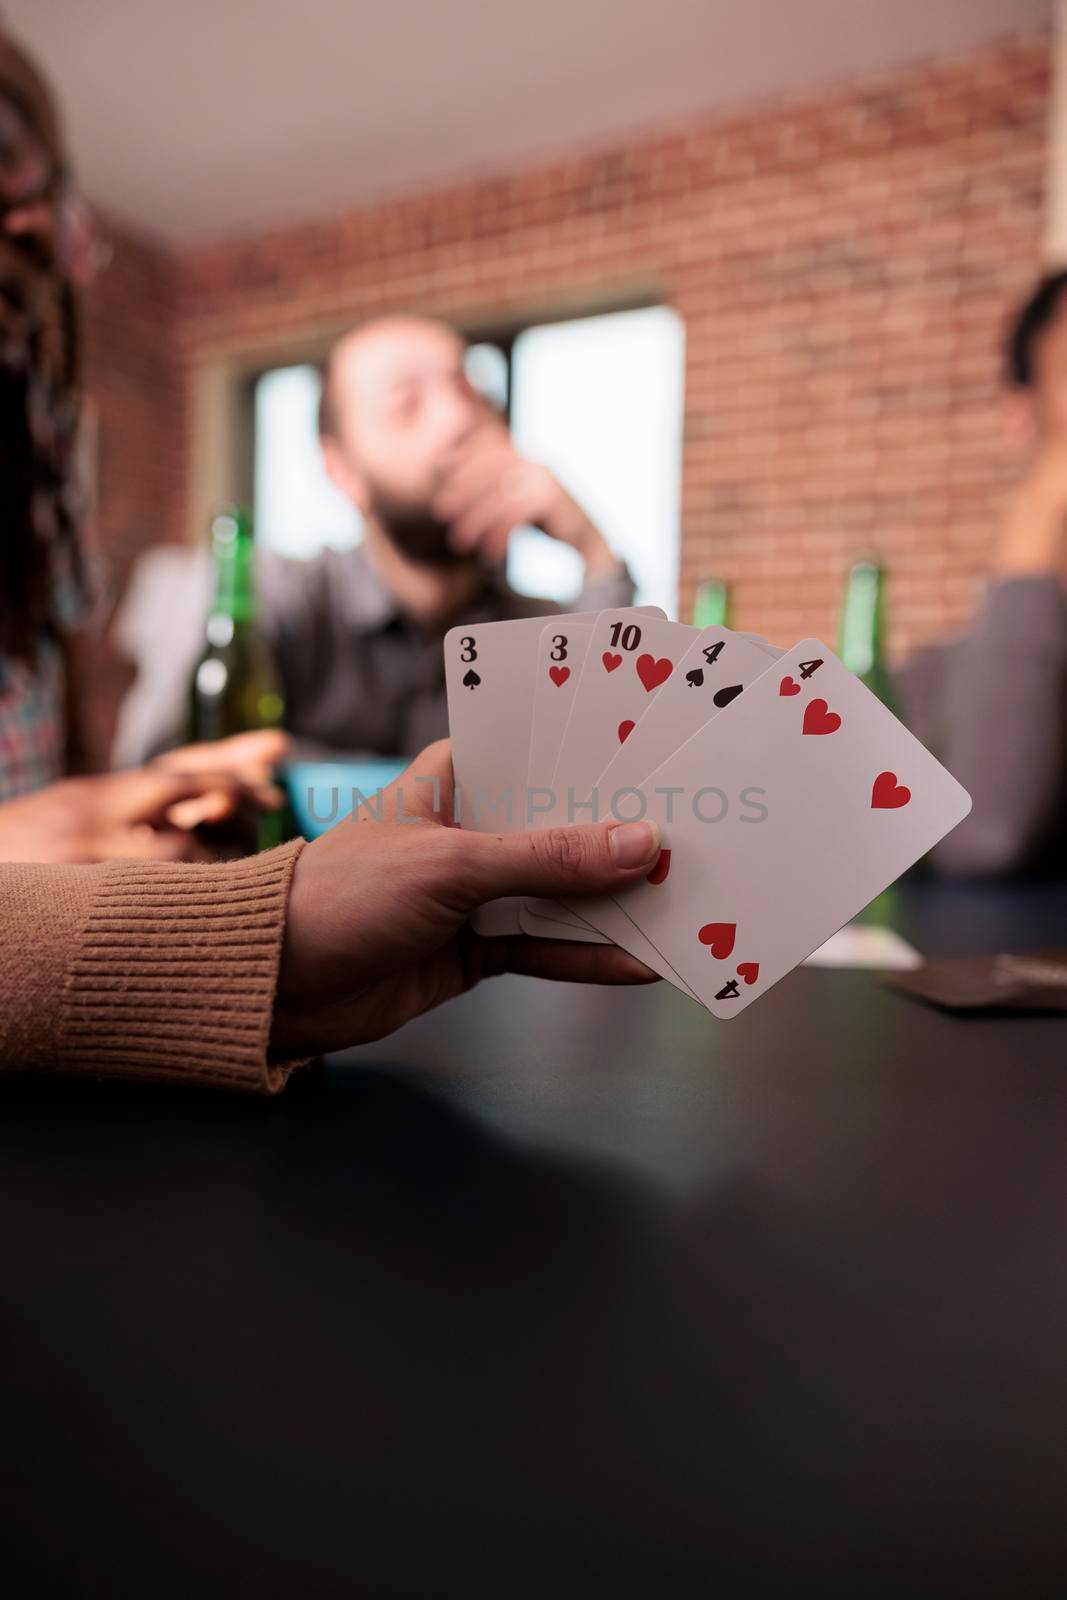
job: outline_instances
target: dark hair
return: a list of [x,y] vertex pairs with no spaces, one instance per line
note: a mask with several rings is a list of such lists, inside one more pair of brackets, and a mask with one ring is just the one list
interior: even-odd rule
[[[34,328],[28,335],[28,365],[0,372],[0,583],[0,655],[33,662],[41,634],[53,634],[57,627],[51,583],[50,543],[57,540],[69,549],[75,583],[83,588],[86,576],[78,513],[69,493],[78,409],[78,304],[69,282],[60,284],[58,307],[60,347],[58,369],[50,372],[43,353],[44,331]],[[35,390],[38,409],[36,426],[30,424]]]
[[1038,339],[1056,318],[1062,297],[1067,289],[1067,269],[1043,277],[1017,313],[1010,328],[1006,348],[1006,377],[1010,385],[1023,388],[1032,388],[1035,376],[1035,348]]
[[[29,316],[18,288],[7,284],[4,291],[24,326],[21,347],[0,369],[0,656],[32,661],[41,636],[58,630],[53,583],[53,548],[62,545],[69,554],[74,584],[84,586],[86,574],[80,539],[80,505],[72,492],[79,378],[79,309],[72,283],[64,273],[57,276],[55,297],[46,326]],[[47,147],[57,179],[64,175],[63,153],[55,111],[48,88],[37,69],[0,27],[0,96],[11,103]]]
[[33,497],[36,485],[35,454],[29,423],[29,373],[4,370],[0,374],[0,514],[4,523],[4,534],[0,541],[0,654],[23,658],[31,652],[33,640],[41,624],[48,602],[46,574],[33,522]]

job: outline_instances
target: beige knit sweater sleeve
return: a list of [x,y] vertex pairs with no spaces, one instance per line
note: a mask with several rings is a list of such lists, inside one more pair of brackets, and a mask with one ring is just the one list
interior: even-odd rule
[[283,1086],[291,1066],[269,1063],[267,1051],[290,882],[303,840],[231,865],[199,866],[130,861],[91,866],[0,864],[0,1068],[76,1071],[99,1076],[202,1083],[270,1094]]

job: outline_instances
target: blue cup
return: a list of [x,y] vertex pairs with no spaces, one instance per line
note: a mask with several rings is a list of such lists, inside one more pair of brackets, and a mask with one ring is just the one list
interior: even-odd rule
[[396,779],[408,765],[407,761],[396,759],[369,759],[361,761],[335,762],[295,762],[285,767],[283,775],[298,832],[309,840],[318,837],[352,813],[362,800],[369,800]]

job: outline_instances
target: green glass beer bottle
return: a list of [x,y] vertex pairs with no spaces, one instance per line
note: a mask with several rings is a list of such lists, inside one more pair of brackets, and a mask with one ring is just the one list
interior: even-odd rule
[[845,666],[859,678],[890,709],[895,711],[895,699],[883,653],[884,635],[884,571],[873,558],[863,558],[853,563],[848,575],[840,621],[838,653]]
[[[251,513],[237,506],[224,508],[213,520],[211,529],[215,578],[214,602],[206,624],[207,643],[193,675],[190,731],[193,741],[213,741],[248,731],[281,726],[285,707],[273,662],[257,634],[253,536]],[[263,813],[258,821],[256,847],[262,850],[282,841],[286,825],[282,813]]]
[[702,629],[715,626],[729,627],[730,598],[728,586],[723,581],[712,579],[701,583],[698,587],[695,598],[692,617],[692,626]]

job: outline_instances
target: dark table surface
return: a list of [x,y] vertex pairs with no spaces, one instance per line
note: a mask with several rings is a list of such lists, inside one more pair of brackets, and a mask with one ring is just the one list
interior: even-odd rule
[[[1067,1577],[1067,1018],[952,1018],[888,992],[873,973],[807,970],[795,973],[736,1021],[719,1024],[671,989],[579,990],[501,979],[381,1043],[307,1071],[274,1103],[146,1088],[29,1080],[0,1083],[0,1434],[5,1462],[0,1572],[31,1589],[82,1595],[695,1595],[747,1593],[1063,1594]],[[951,889],[918,884],[897,892],[896,925],[926,953],[1067,945],[1067,888]]]

